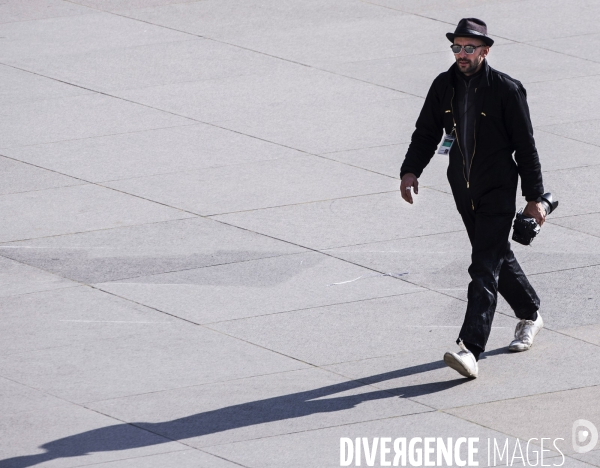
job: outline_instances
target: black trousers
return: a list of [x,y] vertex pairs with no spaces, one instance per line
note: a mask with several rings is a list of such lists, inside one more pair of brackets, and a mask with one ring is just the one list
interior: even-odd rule
[[469,348],[475,347],[484,352],[490,334],[496,307],[498,292],[503,296],[519,319],[535,319],[540,305],[540,300],[517,261],[510,247],[509,235],[515,213],[514,204],[516,190],[500,191],[493,192],[473,205],[467,189],[453,190],[458,210],[464,222],[472,247],[471,264],[468,271],[472,279],[468,287],[468,303],[465,318],[459,336]]

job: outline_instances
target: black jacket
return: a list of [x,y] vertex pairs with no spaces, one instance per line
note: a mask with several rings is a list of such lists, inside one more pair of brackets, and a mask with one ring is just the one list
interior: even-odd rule
[[[490,67],[485,60],[483,72],[476,91],[476,117],[474,132],[475,143],[470,167],[468,171],[461,148],[464,143],[459,137],[453,145],[449,157],[448,178],[456,199],[457,192],[467,193],[475,210],[481,198],[494,192],[494,199],[514,206],[514,195],[520,174],[523,197],[528,201],[535,200],[544,193],[540,163],[535,145],[525,89],[520,82]],[[440,74],[431,85],[420,114],[400,174],[414,173],[418,178],[435,153],[444,131],[455,136],[462,135],[454,99],[456,80],[454,64],[448,71]]]

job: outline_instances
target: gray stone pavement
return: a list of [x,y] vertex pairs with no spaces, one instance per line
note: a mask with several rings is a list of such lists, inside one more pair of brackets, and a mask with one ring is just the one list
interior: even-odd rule
[[[479,466],[510,465],[508,458],[490,462],[487,441],[508,442],[511,457],[530,440],[531,463],[544,447],[544,464],[578,467],[600,466],[600,444],[587,454],[576,453],[571,443],[574,420],[585,419],[600,427],[600,98],[600,0],[1,0],[0,11],[0,304],[2,319],[0,347],[0,467],[213,468],[340,467],[340,438],[479,437]],[[443,365],[442,354],[453,345],[465,311],[469,245],[446,181],[444,156],[435,156],[423,176],[414,207],[402,202],[397,192],[399,167],[430,82],[453,62],[444,34],[470,15],[485,19],[495,40],[489,64],[521,80],[526,86],[547,189],[554,191],[561,203],[531,247],[515,246],[516,254],[540,295],[546,326],[529,352],[515,355],[506,352],[517,320],[501,299],[479,379],[470,382]]]

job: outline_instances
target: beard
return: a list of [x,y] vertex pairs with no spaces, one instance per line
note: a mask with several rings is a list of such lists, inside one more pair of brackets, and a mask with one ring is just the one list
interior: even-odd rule
[[460,71],[465,75],[469,75],[475,73],[479,64],[478,57],[472,60],[460,58],[462,59],[457,58],[456,61]]

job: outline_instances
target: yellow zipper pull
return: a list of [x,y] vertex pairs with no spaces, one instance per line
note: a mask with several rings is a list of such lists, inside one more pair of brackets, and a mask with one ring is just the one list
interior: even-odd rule
[[472,208],[473,211],[474,209],[474,205],[473,200],[471,200]]
[[471,187],[470,186],[470,184],[468,180],[467,182],[467,188]]

